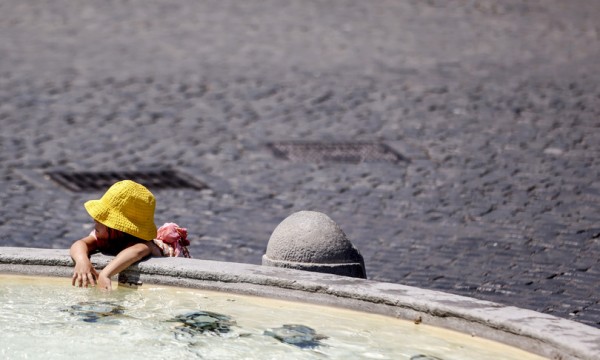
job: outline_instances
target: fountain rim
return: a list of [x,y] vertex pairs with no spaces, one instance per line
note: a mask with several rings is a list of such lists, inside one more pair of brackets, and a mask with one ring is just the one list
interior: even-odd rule
[[[600,359],[600,329],[558,317],[529,310],[447,293],[397,284],[305,271],[249,264],[178,258],[150,258],[132,266],[119,275],[119,281],[128,279],[145,283],[212,290],[281,299],[343,308],[389,316],[444,328],[499,342],[552,359]],[[72,277],[73,262],[67,249],[49,249],[14,247],[0,247],[0,273],[43,276]],[[91,259],[97,269],[103,268],[113,257],[95,253]]]

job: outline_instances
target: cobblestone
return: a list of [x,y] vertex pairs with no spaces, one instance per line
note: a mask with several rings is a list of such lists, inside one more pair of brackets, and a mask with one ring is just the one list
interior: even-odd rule
[[[148,0],[69,3],[61,0],[49,3],[11,0],[0,6],[0,128],[0,241],[3,245],[63,248],[90,231],[90,221],[81,204],[103,192],[70,193],[45,178],[42,172],[55,169],[103,171],[173,167],[209,185],[210,190],[157,190],[157,224],[172,220],[189,229],[192,255],[198,259],[259,263],[272,230],[291,213],[301,210],[322,211],[338,223],[363,254],[369,278],[446,291],[547,312],[600,328],[600,98],[599,4],[595,1],[381,1],[374,3],[328,0],[307,2]],[[287,162],[273,156],[266,143],[295,140],[385,142],[408,159],[397,164],[373,163],[356,164]]]

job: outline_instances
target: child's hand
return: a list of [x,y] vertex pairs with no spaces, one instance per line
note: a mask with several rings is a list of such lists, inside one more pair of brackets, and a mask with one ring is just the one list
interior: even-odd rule
[[80,262],[76,263],[72,280],[72,285],[75,286],[82,287],[95,286],[97,282],[94,280],[98,278],[98,273],[91,264],[88,260],[87,262]]
[[101,273],[98,277],[98,288],[103,291],[111,291],[112,289],[111,281],[110,278]]

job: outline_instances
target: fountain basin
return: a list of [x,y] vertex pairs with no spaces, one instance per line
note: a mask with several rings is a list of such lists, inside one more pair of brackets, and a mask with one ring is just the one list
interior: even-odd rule
[[[492,340],[552,359],[600,359],[600,330],[568,320],[527,310],[445,293],[405,286],[326,274],[254,265],[175,258],[152,258],[131,267],[120,275],[120,280],[130,283],[158,284],[189,288],[249,295],[343,308],[408,320],[417,323],[458,331],[474,337]],[[74,268],[67,250],[60,250],[0,247],[0,273],[22,274],[42,276],[70,277]],[[91,259],[97,268],[103,268],[112,258],[107,256],[94,255]],[[65,286],[70,286],[70,280],[65,279]]]

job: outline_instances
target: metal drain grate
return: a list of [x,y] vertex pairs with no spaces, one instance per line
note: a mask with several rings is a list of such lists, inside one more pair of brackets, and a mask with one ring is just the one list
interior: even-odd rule
[[279,142],[266,144],[277,157],[293,161],[324,162],[358,163],[365,162],[388,162],[395,163],[407,160],[403,156],[397,153],[391,148],[385,144],[381,143],[360,142],[336,143],[306,142]]
[[71,191],[78,192],[101,190],[105,190],[115,183],[115,182],[128,179],[139,183],[145,186],[151,190],[164,189],[185,188],[197,190],[208,189],[207,185],[194,179],[171,170],[159,170],[155,171],[88,172],[47,171],[45,173],[51,180]]

